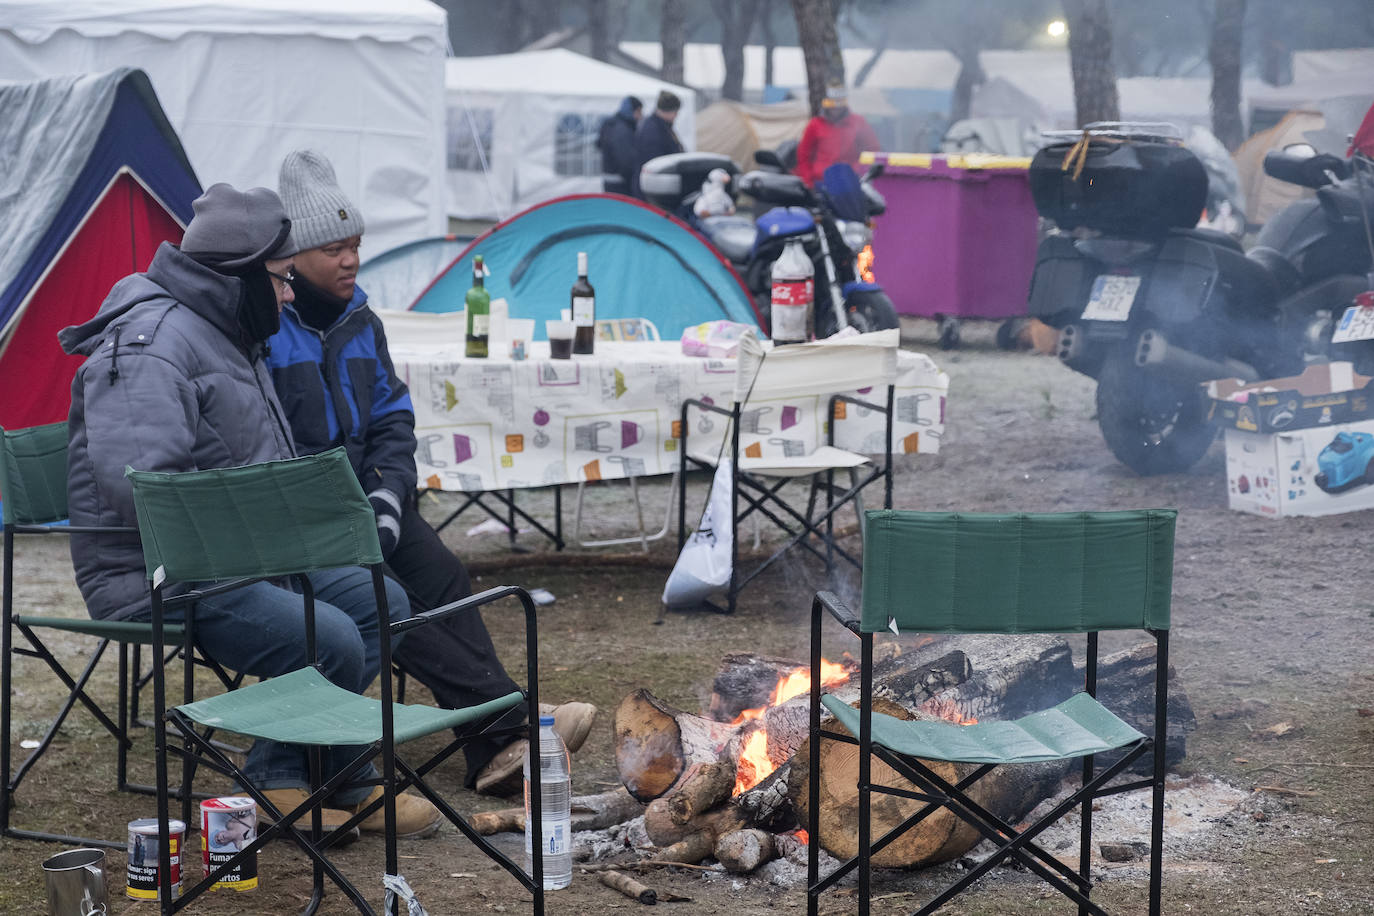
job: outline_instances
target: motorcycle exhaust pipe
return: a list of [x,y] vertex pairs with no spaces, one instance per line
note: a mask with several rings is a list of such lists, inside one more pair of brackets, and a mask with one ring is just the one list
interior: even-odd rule
[[1257,381],[1261,377],[1256,369],[1245,362],[1231,358],[1215,359],[1209,358],[1172,344],[1159,331],[1147,330],[1140,334],[1135,355],[1135,364],[1140,367],[1155,367],[1183,377],[1190,381],[1199,382],[1222,378],[1237,378],[1247,381]]
[[1071,324],[1061,329],[1057,346],[1057,355],[1062,362],[1072,365],[1082,356],[1085,348],[1084,336],[1078,326]]

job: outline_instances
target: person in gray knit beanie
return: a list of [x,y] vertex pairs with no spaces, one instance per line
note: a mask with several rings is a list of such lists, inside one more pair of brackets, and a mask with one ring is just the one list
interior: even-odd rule
[[[283,310],[280,332],[273,338],[267,361],[299,452],[309,455],[343,443],[373,508],[388,572],[406,586],[416,613],[461,600],[471,594],[471,579],[464,565],[418,510],[415,421],[411,398],[387,351],[384,328],[357,282],[363,216],[339,187],[331,163],[317,151],[301,150],[288,154],[280,169],[279,192],[292,226],[291,241],[301,249],[295,256],[294,301]],[[447,617],[426,628],[424,638],[403,640],[393,656],[400,668],[428,687],[440,706],[458,708],[497,698],[519,689],[504,669],[480,613]],[[476,739],[464,745],[468,785],[485,794],[506,795],[521,790],[526,741],[506,735]],[[571,753],[584,742],[597,711],[588,703],[566,703],[553,709],[556,729]],[[518,714],[501,725],[518,726],[524,717]],[[419,805],[406,803],[417,811],[410,820],[420,822]]]
[[291,152],[283,161],[279,176],[279,190],[283,205],[292,223],[292,238],[297,250],[308,250],[363,234],[365,230],[363,216],[341,189],[331,162],[317,151],[307,149]]

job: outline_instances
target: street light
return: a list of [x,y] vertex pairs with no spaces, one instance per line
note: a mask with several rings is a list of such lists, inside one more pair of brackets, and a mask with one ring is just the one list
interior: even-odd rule
[[1062,20],[1057,19],[1052,21],[1047,25],[1046,30],[1047,34],[1052,38],[1062,38],[1067,32],[1067,24]]

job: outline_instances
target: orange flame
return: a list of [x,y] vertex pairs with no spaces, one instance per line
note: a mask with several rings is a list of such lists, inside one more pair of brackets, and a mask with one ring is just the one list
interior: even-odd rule
[[808,832],[804,829],[799,827],[792,831],[792,835],[803,844],[809,845],[810,841]]
[[[766,729],[760,726],[744,739],[737,762],[737,778],[733,794],[738,794],[755,786],[774,771],[779,765],[768,756],[768,738]],[[780,677],[765,706],[742,711],[731,724],[739,726],[747,722],[761,720],[769,707],[779,705],[810,690],[811,673],[809,668],[800,668]],[[821,659],[821,685],[829,687],[845,683],[851,675],[846,666]]]
[[955,702],[949,699],[942,698],[928,701],[919,707],[922,711],[958,725],[970,725],[978,723],[978,718],[964,715]]
[[859,252],[856,258],[856,269],[861,278],[864,282],[871,283],[875,282],[875,275],[872,269],[875,257],[871,244],[868,244]]

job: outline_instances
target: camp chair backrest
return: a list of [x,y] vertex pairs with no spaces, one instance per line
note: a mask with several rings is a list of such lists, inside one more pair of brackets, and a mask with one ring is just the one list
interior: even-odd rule
[[933,633],[1068,633],[1137,628],[1164,630],[1169,628],[1175,509],[1029,514],[979,514],[879,510],[866,513],[861,626],[864,632],[877,633],[888,629],[891,618],[902,631]]
[[873,386],[891,385],[896,376],[899,332],[896,328],[843,338],[773,347],[767,350],[752,333],[745,333],[740,340],[734,398],[740,404],[752,400],[769,400],[852,391]]
[[373,512],[341,447],[312,456],[232,468],[177,473],[125,470],[131,483],[149,579],[161,566],[168,581],[183,582],[280,575],[346,566],[380,564],[382,560]]
[[51,424],[15,430],[0,430],[0,498],[3,502],[3,520],[5,525],[43,525],[67,518],[67,459],[68,433],[65,421]]

